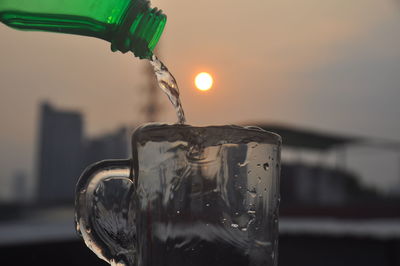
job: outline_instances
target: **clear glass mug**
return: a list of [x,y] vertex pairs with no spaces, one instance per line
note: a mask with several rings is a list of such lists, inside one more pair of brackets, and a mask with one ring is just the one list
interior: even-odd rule
[[113,265],[164,266],[268,266],[277,264],[278,219],[280,160],[281,137],[277,135],[255,127],[221,126],[196,127],[185,125],[171,125],[150,124],[137,128],[132,137],[132,159],[102,161],[87,168],[79,180],[76,189],[76,219],[77,227],[87,246],[101,258]]

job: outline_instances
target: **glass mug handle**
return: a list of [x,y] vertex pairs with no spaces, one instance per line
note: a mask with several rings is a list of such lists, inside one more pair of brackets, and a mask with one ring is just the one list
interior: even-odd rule
[[87,167],[79,179],[76,187],[75,198],[75,218],[76,228],[88,247],[100,258],[106,261],[112,265],[133,265],[136,249],[134,245],[134,241],[136,234],[136,230],[134,222],[135,218],[135,213],[133,203],[131,199],[134,192],[133,175],[131,165],[132,160],[104,160]]

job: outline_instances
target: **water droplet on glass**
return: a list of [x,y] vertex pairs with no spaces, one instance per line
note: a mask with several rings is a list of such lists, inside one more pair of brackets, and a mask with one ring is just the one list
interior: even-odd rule
[[207,202],[206,207],[209,207],[211,205],[208,203]]
[[246,166],[248,163],[248,161],[246,161],[242,163],[239,162],[238,165],[240,167]]
[[180,214],[180,211],[179,210],[175,213]]
[[248,189],[248,192],[252,193],[256,193],[256,188],[254,187],[250,188],[252,189]]
[[250,192],[249,191],[249,195],[253,198],[254,198],[258,195],[256,193]]
[[247,190],[247,191],[251,197],[255,198],[257,194],[257,192],[255,188],[251,188],[253,189]]
[[269,168],[269,163],[267,162],[263,164],[263,167],[266,172]]
[[255,240],[254,243],[259,246],[268,247],[266,246],[271,246],[271,243],[269,242],[257,240]]

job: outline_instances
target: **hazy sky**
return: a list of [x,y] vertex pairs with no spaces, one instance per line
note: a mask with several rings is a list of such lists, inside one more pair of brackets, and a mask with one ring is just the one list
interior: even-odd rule
[[[227,124],[251,121],[278,122],[337,133],[384,138],[400,141],[400,5],[394,0],[294,0],[204,0],[200,1],[154,0],[152,5],[163,9],[168,16],[168,23],[160,43],[160,57],[174,74],[180,85],[183,103],[189,124]],[[92,38],[60,34],[16,31],[0,24],[0,124],[0,177],[9,177],[17,167],[26,170],[32,175],[36,149],[38,104],[46,98],[59,107],[82,110],[85,115],[87,134],[98,134],[124,124],[144,122],[139,113],[145,81],[143,69],[147,62],[119,53],[112,53],[107,42]],[[194,90],[193,78],[199,71],[208,71],[215,77],[214,89],[205,93]],[[174,112],[164,96],[165,110],[160,120],[175,122]],[[383,183],[370,178],[370,182]]]

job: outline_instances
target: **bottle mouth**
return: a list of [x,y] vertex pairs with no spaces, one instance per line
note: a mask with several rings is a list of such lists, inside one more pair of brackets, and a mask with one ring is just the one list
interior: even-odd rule
[[112,51],[120,51],[124,53],[131,51],[136,57],[150,59],[153,54],[153,51],[157,44],[161,36],[165,26],[167,18],[166,15],[156,8],[150,8],[146,5],[136,9],[142,10],[138,12],[127,13],[124,24],[116,34],[111,46]]
[[151,58],[153,51],[157,44],[161,36],[165,26],[167,18],[162,12],[162,11],[155,8],[148,10],[142,14],[137,17],[132,24],[129,31],[130,31],[131,41],[133,45],[131,46],[131,50],[134,54],[142,59],[145,58]]

